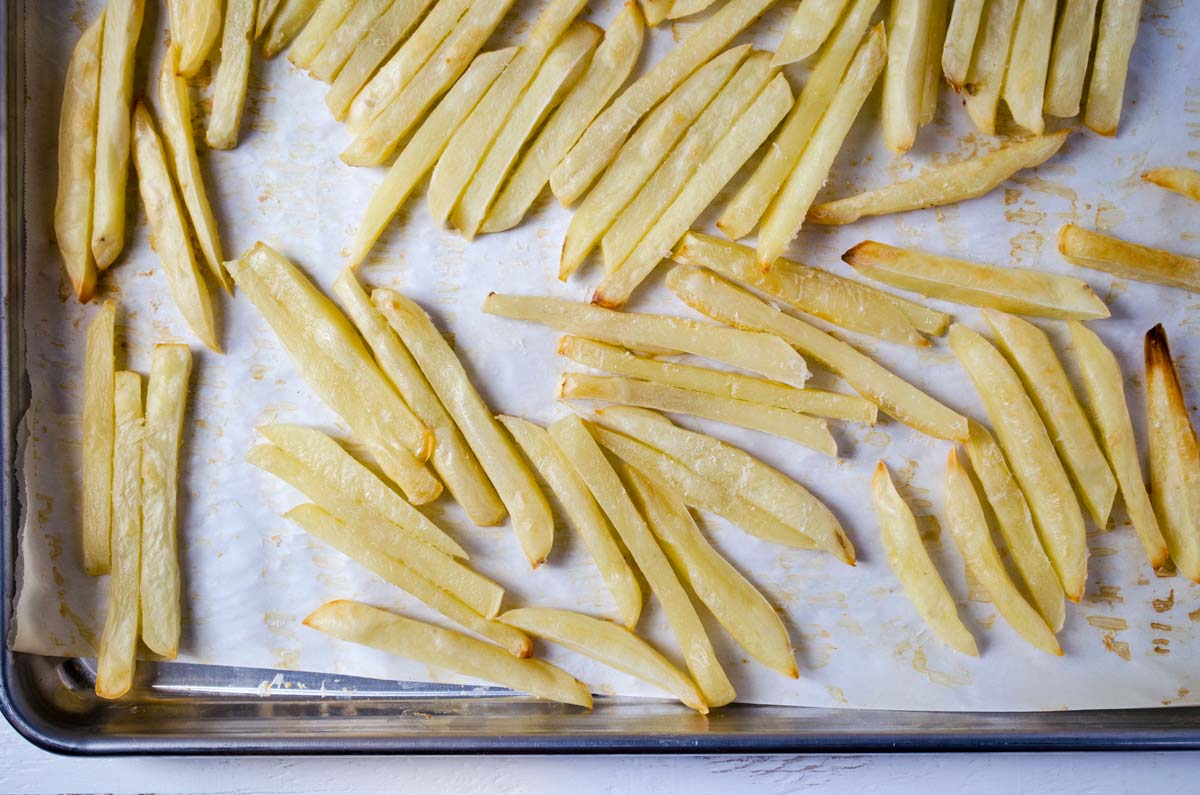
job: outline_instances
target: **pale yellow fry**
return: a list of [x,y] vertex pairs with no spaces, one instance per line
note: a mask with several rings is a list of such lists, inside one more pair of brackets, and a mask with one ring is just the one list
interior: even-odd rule
[[552,177],[555,195],[568,206],[576,202],[612,160],[637,122],[661,100],[763,13],[775,0],[729,0],[678,46],[620,94],[596,119],[559,165]]
[[908,598],[926,624],[942,641],[958,652],[975,657],[979,656],[975,640],[959,617],[955,600],[937,570],[921,537],[913,514],[896,489],[886,466],[882,460],[877,464],[871,483],[874,506],[888,562]]
[[66,77],[58,133],[58,185],[54,213],[54,234],[67,272],[79,301],[85,303],[93,297],[97,271],[91,248],[95,176],[97,121],[104,16],[103,11],[84,32],[74,48]]
[[664,257],[668,257],[677,243],[742,166],[768,137],[792,105],[793,98],[785,76],[777,75],[761,92],[732,125],[728,132],[699,164],[678,195],[624,261],[598,285],[593,297],[594,302],[611,307],[621,306]]
[[331,82],[340,72],[353,53],[355,49],[368,33],[372,35],[380,17],[392,4],[392,0],[356,0],[354,6],[332,32],[308,67],[309,75],[324,82]]
[[494,646],[456,632],[413,620],[360,603],[340,600],[327,603],[304,619],[305,625],[342,640],[374,647],[389,653],[458,674],[478,678],[541,698],[591,708],[592,699],[587,686],[561,669],[540,660],[515,658]]
[[1178,167],[1164,167],[1145,172],[1142,176],[1142,180],[1200,202],[1200,171]]
[[998,611],[1021,637],[1039,649],[1060,657],[1063,653],[1051,629],[1037,612],[1025,599],[1010,578],[998,551],[993,542],[983,509],[969,476],[958,460],[956,450],[951,448],[947,462],[945,489],[945,509],[950,531],[970,571],[983,587]]
[[172,40],[181,46],[179,72],[185,78],[195,77],[206,61],[221,32],[222,22],[222,0],[187,0],[178,3],[177,30],[172,29]]
[[122,371],[115,374],[114,400],[115,430],[113,454],[112,509],[112,567],[109,585],[108,608],[97,657],[96,694],[105,699],[119,698],[130,689],[138,650],[142,519],[142,444],[143,426],[141,377],[137,373]]
[[984,9],[981,27],[963,88],[964,106],[975,127],[987,135],[994,135],[996,114],[1008,62],[1008,58],[1020,0],[988,0]]
[[628,3],[607,29],[585,72],[547,122],[508,180],[489,212],[480,230],[486,233],[501,231],[515,226],[520,222],[549,180],[553,170],[629,76],[639,57],[644,35],[644,18],[637,3]]
[[258,5],[256,11],[254,34],[254,39],[257,39],[265,33],[269,26],[275,13],[281,7],[281,0],[258,0]]
[[1045,90],[1044,113],[1058,117],[1072,117],[1078,115],[1089,61],[1098,0],[1065,0],[1058,16],[1057,32],[1054,38]]
[[484,163],[493,144],[548,53],[583,9],[587,0],[552,0],[539,16],[527,40],[451,139],[433,171],[428,194],[429,207],[434,220],[445,224],[476,171]]
[[654,27],[666,19],[675,0],[639,0],[648,24]]
[[918,124],[922,127],[932,122],[937,112],[939,91],[943,76],[940,61],[945,41],[950,0],[931,0],[928,34],[926,38],[926,53],[923,68],[923,80],[920,110]]
[[374,363],[351,323],[295,266],[261,241],[235,262],[226,263],[235,281],[271,326],[303,378],[325,403],[343,418],[383,470],[418,505],[438,497],[442,486],[423,464],[431,452],[434,437],[405,404]]
[[562,331],[648,352],[688,353],[758,373],[774,380],[802,388],[809,375],[805,361],[789,345],[771,334],[753,333],[671,316],[618,312],[579,302],[540,296],[519,296],[491,293],[482,305],[485,313],[544,324]]
[[811,389],[799,389],[768,380],[737,373],[642,357],[623,348],[579,337],[567,336],[560,340],[558,353],[582,365],[624,376],[675,388],[822,417],[847,420],[873,425],[877,417],[877,406],[861,397]]
[[[291,458],[299,462],[309,471],[315,473],[328,485],[355,502],[368,508],[379,517],[411,534],[417,539],[433,548],[451,556],[466,559],[467,555],[459,544],[398,494],[371,470],[356,459],[333,439],[316,429],[290,424],[270,424],[257,427],[260,433]],[[385,545],[383,552],[390,552]]]
[[719,707],[731,702],[736,695],[724,672],[696,611],[665,555],[587,426],[578,416],[571,415],[550,426],[550,433],[588,487],[610,520],[661,604],[688,668],[710,707]]
[[237,146],[248,85],[255,6],[256,0],[227,0],[219,61],[213,89],[212,108],[206,133],[206,141],[209,147],[216,149],[231,149]]
[[919,332],[942,333],[949,322],[949,316],[849,279],[784,258],[778,259],[770,270],[764,272],[758,265],[754,249],[690,231],[682,239],[671,256],[677,263],[709,268],[732,280],[751,286],[783,301],[795,309],[849,329],[890,341],[917,347],[929,347],[929,342]]
[[356,232],[348,260],[349,267],[355,268],[360,265],[394,216],[415,188],[433,166],[449,139],[518,49],[511,47],[479,55],[424,121],[394,161],[383,181],[372,196],[365,215]]
[[976,388],[1006,457],[1028,502],[1043,545],[1055,568],[1067,598],[1077,602],[1082,596],[1086,582],[1088,552],[1083,518],[1069,480],[1044,424],[1016,374],[1000,353],[979,334],[959,323],[950,328],[951,347]]
[[846,70],[866,31],[879,0],[855,0],[841,23],[828,41],[786,119],[753,173],[725,208],[716,224],[730,240],[738,240],[752,231],[795,166],[837,89]]
[[1027,315],[1065,319],[1092,319],[1108,317],[1111,312],[1083,280],[1036,270],[1000,267],[909,249],[904,249],[872,241],[864,241],[845,253],[842,259],[864,275],[902,289],[914,291],[933,298]]
[[295,38],[289,50],[288,60],[298,68],[307,69],[320,52],[341,22],[350,12],[359,0],[321,0],[303,28]]
[[1058,152],[1069,134],[1069,129],[1047,135],[1005,144],[982,155],[927,169],[916,177],[886,186],[815,206],[809,211],[807,220],[823,224],[848,224],[866,216],[884,215],[956,203],[985,195],[1021,169],[1037,167]]
[[941,58],[942,70],[947,80],[956,92],[961,92],[967,77],[984,9],[985,0],[954,0],[952,11]]
[[628,465],[622,465],[622,474],[647,522],[676,570],[734,639],[749,655],[765,666],[789,678],[798,678],[799,674],[788,632],[777,612],[762,594],[705,539],[685,505],[678,496]]
[[849,345],[795,317],[786,314],[714,275],[697,268],[681,265],[673,269],[667,276],[668,287],[682,300],[694,309],[714,319],[738,328],[765,331],[778,335],[799,351],[814,358],[842,378],[864,397],[898,420],[920,431],[939,438],[965,439],[967,435],[966,419],[900,378]]
[[500,620],[537,637],[543,638],[648,683],[669,693],[689,707],[704,715],[709,710],[694,682],[645,641],[629,630],[612,622],[561,609],[532,607],[507,611]]
[[354,99],[396,47],[406,40],[409,33],[421,21],[422,15],[434,0],[395,0],[375,22],[367,34],[357,44],[345,64],[337,74],[326,97],[326,103],[335,118],[340,120],[345,117]]
[[671,4],[668,19],[678,19],[699,13],[712,5],[717,0],[674,0]]
[[534,568],[544,562],[550,551],[553,539],[553,520],[547,500],[509,437],[504,433],[492,412],[473,387],[459,359],[425,312],[415,303],[395,291],[377,288],[372,294],[372,302],[383,314],[410,352],[449,414],[458,426],[512,517],[514,530],[527,559]]
[[172,659],[177,656],[181,627],[181,595],[177,532],[177,487],[180,449],[192,362],[190,349],[186,345],[161,343],[154,347],[147,389],[141,465],[142,489],[141,587],[141,637],[146,646],[155,653]]
[[1041,135],[1044,130],[1043,106],[1058,0],[1023,0],[1017,18],[1002,95],[1018,125],[1036,135]]
[[1146,333],[1144,349],[1146,374],[1147,422],[1149,438],[1150,493],[1168,549],[1178,571],[1195,582],[1200,582],[1200,449],[1171,355],[1165,329],[1159,324]]
[[163,266],[172,298],[187,324],[206,346],[220,353],[211,299],[208,288],[196,263],[182,209],[179,205],[167,166],[162,146],[149,113],[140,101],[134,112],[134,159],[137,171],[139,190],[148,217],[151,234],[151,243]]
[[[750,50],[749,44],[722,53],[697,70],[654,109],[621,148],[604,174],[586,196],[572,217],[563,245],[558,278],[565,281],[575,272],[593,247],[666,157],[676,143],[726,82],[734,70]],[[562,170],[556,169],[551,176],[551,189],[563,205],[571,203],[556,181]]]
[[134,61],[143,19],[144,0],[111,0],[105,10],[102,40],[96,133],[94,196],[90,246],[97,268],[104,270],[115,261],[123,249],[126,223],[125,204],[131,142],[131,120]]
[[198,243],[209,270],[226,292],[230,292],[230,286],[222,264],[224,258],[216,222],[206,191],[196,150],[192,126],[191,105],[186,82],[177,72],[178,49],[173,46],[168,49],[159,77],[159,102],[162,109],[163,136],[172,161],[174,173]]
[[1018,486],[1000,448],[986,428],[978,423],[970,421],[970,437],[966,443],[968,457],[994,515],[1009,552],[1035,607],[1053,631],[1060,631],[1065,621],[1064,592],[1048,556],[1039,538],[1025,497]]
[[882,99],[882,116],[883,138],[888,150],[900,154],[908,151],[915,141],[920,117],[932,0],[892,0],[887,29],[887,69],[884,77]]
[[1108,273],[1123,278],[1181,288],[1193,292],[1200,292],[1200,259],[1177,254],[1160,249],[1140,245],[1079,227],[1073,224],[1066,224],[1058,231],[1058,250],[1066,259],[1074,264]]
[[816,52],[829,37],[850,0],[801,0],[776,51],[771,64],[776,67],[804,60]]
[[1142,0],[1104,0],[1100,16],[1084,118],[1085,125],[1102,136],[1116,135],[1121,113],[1130,55],[1137,35],[1142,4]]
[[263,45],[264,57],[271,58],[283,49],[303,28],[317,8],[320,0],[284,0],[277,12],[272,18],[268,29],[265,34],[266,40]]
[[1130,520],[1142,543],[1152,567],[1158,569],[1167,562],[1168,552],[1154,509],[1147,492],[1131,417],[1125,398],[1123,377],[1116,358],[1095,333],[1078,322],[1072,321],[1069,325],[1073,349],[1087,394],[1091,418],[1097,430],[1107,458],[1117,480]]
[[501,415],[499,419],[557,497],[571,524],[580,535],[616,604],[625,626],[631,629],[635,628],[641,615],[643,596],[637,579],[613,536],[608,522],[587,487],[546,429],[523,419]]
[[82,554],[85,572],[96,577],[110,571],[110,531],[112,519],[113,446],[114,442],[115,302],[108,302],[101,306],[88,326],[85,359],[84,384],[84,404],[82,418],[82,472],[83,486],[82,523]]
[[528,637],[514,628],[487,618],[467,605],[457,597],[440,588],[400,561],[363,540],[358,533],[323,509],[307,502],[292,509],[283,516],[312,536],[336,549],[382,579],[394,585],[461,626],[491,641],[514,657],[522,658],[530,655],[532,645]]
[[1002,350],[1018,372],[1029,396],[1037,409],[1074,484],[1078,495],[1100,529],[1106,527],[1117,489],[1117,483],[1095,437],[1089,422],[1046,333],[1028,322],[1002,312],[985,309],[982,314],[996,336]]
[[516,165],[523,147],[534,135],[542,122],[574,87],[587,68],[593,52],[602,38],[602,29],[590,23],[582,22],[574,24],[548,53],[495,137],[494,142],[471,178],[451,215],[452,224],[470,241],[477,233],[508,175]]
[[782,254],[801,228],[815,196],[825,182],[837,154],[886,61],[884,28],[881,23],[873,28],[862,42],[820,121],[815,128],[802,154],[763,216],[757,246],[757,257],[761,268],[768,269]]

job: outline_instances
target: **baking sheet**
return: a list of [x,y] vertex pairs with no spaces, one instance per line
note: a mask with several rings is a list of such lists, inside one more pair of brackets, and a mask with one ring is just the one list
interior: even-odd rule
[[[834,461],[777,438],[686,418],[680,422],[743,446],[812,488],[839,516],[860,553],[856,569],[825,556],[768,545],[709,515],[700,518],[711,539],[781,610],[797,648],[801,679],[788,681],[747,659],[705,615],[740,701],[838,707],[955,710],[1041,710],[1200,704],[1200,586],[1151,572],[1120,505],[1106,529],[1090,528],[1091,563],[1086,597],[1069,609],[1061,659],[1051,659],[1020,640],[966,575],[952,541],[939,525],[946,444],[884,419],[874,428],[840,424],[834,431],[844,456]],[[172,305],[134,193],[130,196],[132,226],[125,256],[100,280],[102,297],[119,297],[123,366],[147,372],[149,348],[158,341],[190,341],[197,357],[182,480],[180,539],[187,600],[180,660],[420,681],[465,681],[306,630],[299,619],[330,598],[353,598],[439,622],[433,613],[279,517],[303,497],[242,460],[258,424],[277,420],[314,424],[345,438],[347,429],[304,387],[271,330],[243,296],[221,300],[224,357],[200,349]],[[1177,2],[1147,2],[1132,64],[1120,137],[1108,141],[1081,130],[1051,162],[966,205],[802,232],[790,255],[845,275],[840,253],[865,238],[1084,277],[1112,307],[1113,319],[1092,325],[1121,356],[1131,408],[1144,441],[1141,336],[1156,321],[1166,324],[1187,394],[1198,389],[1197,296],[1120,280],[1064,264],[1053,249],[1057,226],[1069,221],[1187,253],[1200,252],[1194,226],[1200,206],[1139,181],[1146,167],[1200,162],[1200,76],[1194,68],[1200,16]],[[107,581],[82,574],[78,529],[83,330],[95,310],[75,303],[51,240],[56,128],[61,85],[72,45],[98,3],[26,3],[25,327],[32,398],[21,441],[23,520],[12,645],[15,650],[66,656],[92,656],[103,622]],[[553,396],[564,363],[554,355],[556,332],[481,314],[478,308],[489,290],[585,298],[597,277],[591,268],[565,286],[553,276],[568,213],[543,197],[521,228],[468,243],[432,224],[422,201],[410,200],[360,273],[366,283],[400,288],[428,308],[449,336],[492,408],[547,423],[567,411]],[[326,288],[332,281],[381,170],[347,168],[335,157],[350,139],[324,108],[323,87],[279,59],[255,62],[241,143],[236,150],[201,155],[229,256],[262,239],[277,247]],[[982,649],[977,661],[950,652],[922,625],[887,566],[870,506],[869,473],[882,456],[925,528],[932,551]],[[557,605],[615,618],[615,609],[578,538],[561,522],[549,563],[530,573],[509,527],[474,529],[456,507],[442,499],[428,513],[467,547],[474,565],[509,589],[506,605]],[[952,95],[909,157],[895,161],[879,142],[877,91],[836,165],[825,194],[836,197],[992,144],[972,131]],[[942,340],[921,353],[845,332],[844,336],[941,400],[979,419],[982,407]],[[600,693],[655,695],[646,685],[540,642],[536,653],[569,669]],[[773,46],[795,4],[783,3],[742,38]],[[639,629],[672,658],[679,659],[660,612],[651,598]],[[690,315],[656,280],[630,308]],[[539,3],[520,2],[491,45],[519,41]],[[648,64],[697,23],[688,19],[652,32]],[[147,93],[162,53],[147,47],[137,84]],[[162,40],[166,17],[149,2],[144,38]],[[984,327],[972,308],[937,305],[978,330]],[[589,17],[606,24],[620,4],[593,2]],[[208,80],[200,79],[197,106],[207,111]],[[814,385],[845,389],[820,372]],[[1066,350],[1059,324],[1043,324]]]

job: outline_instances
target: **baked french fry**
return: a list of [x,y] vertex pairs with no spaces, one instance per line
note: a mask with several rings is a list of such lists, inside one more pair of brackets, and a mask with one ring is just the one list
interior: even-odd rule
[[932,122],[937,112],[939,91],[943,78],[940,61],[947,31],[950,0],[931,0],[925,58],[923,66],[923,81],[918,126],[922,127]]
[[837,23],[839,18],[848,4],[848,0],[801,0],[788,26],[772,60],[772,65],[777,67],[804,60],[816,52],[829,37]]
[[928,627],[946,644],[960,653],[975,657],[979,656],[975,640],[959,617],[955,601],[938,572],[922,540],[913,514],[896,489],[886,466],[882,460],[877,465],[871,483],[874,506],[888,562],[899,581],[906,595]]
[[541,660],[513,658],[495,646],[447,629],[405,618],[390,612],[352,601],[340,600],[327,603],[304,619],[305,625],[341,640],[370,646],[392,654],[459,674],[478,678],[549,700],[592,708],[592,699],[586,685],[559,668]]
[[657,25],[667,18],[674,3],[674,0],[639,0],[648,25],[653,26]]
[[966,419],[903,380],[846,343],[796,318],[786,314],[713,274],[694,267],[680,265],[668,273],[667,284],[678,297],[698,312],[741,329],[766,331],[777,335],[802,353],[815,359],[845,380],[864,397],[901,422],[934,437],[958,440],[967,437]]
[[959,323],[950,328],[951,347],[976,388],[1006,457],[1028,502],[1043,545],[1055,568],[1067,598],[1077,602],[1082,596],[1086,582],[1088,552],[1083,518],[1067,475],[1046,429],[1018,376],[1000,353],[979,334]]
[[1181,288],[1193,292],[1200,292],[1200,259],[1177,254],[1160,249],[1140,245],[1079,227],[1073,224],[1067,224],[1060,228],[1058,235],[1058,250],[1065,258],[1074,264],[1108,273],[1123,278]]
[[254,34],[254,40],[260,38],[267,30],[272,21],[274,15],[281,5],[281,0],[258,0],[255,19]]
[[322,0],[309,17],[303,28],[295,38],[289,50],[288,59],[296,68],[304,69],[308,68],[337,28],[359,0]]
[[908,151],[915,141],[920,117],[932,0],[892,0],[887,28],[887,69],[884,75],[882,99],[882,122],[884,143],[892,153],[901,154]]
[[984,9],[985,0],[956,0],[953,5],[941,59],[942,69],[946,79],[956,92],[961,92],[966,81]]
[[354,99],[388,57],[409,35],[433,0],[395,0],[372,24],[368,33],[359,41],[333,81],[326,97],[326,103],[335,118],[340,120],[345,117]]
[[1018,125],[1036,135],[1041,135],[1044,130],[1043,105],[1058,3],[1054,0],[1023,0],[1017,18],[1002,95]]
[[809,376],[805,361],[789,345],[771,334],[753,333],[671,316],[617,312],[592,305],[549,297],[508,295],[491,293],[482,305],[485,313],[544,324],[562,331],[646,352],[687,353],[745,369],[791,386],[802,387]]
[[952,204],[985,195],[1020,170],[1037,166],[1046,161],[1060,149],[1069,134],[1067,129],[1048,135],[1005,144],[985,154],[946,165],[931,167],[914,178],[816,206],[809,211],[807,220],[822,224],[848,224],[866,216],[883,215]]
[[84,404],[82,418],[82,554],[85,573],[96,576],[110,572],[110,532],[112,524],[113,449],[114,441],[115,302],[106,302],[88,325],[84,368]]
[[1000,267],[909,249],[903,249],[869,240],[852,247],[841,258],[861,273],[890,285],[939,299],[1026,315],[1066,319],[1092,319],[1109,317],[1109,310],[1084,281],[1038,270]]
[[978,130],[988,135],[994,135],[996,114],[1008,63],[1008,58],[1020,0],[988,0],[984,9],[977,40],[962,92],[965,109]]
[[125,694],[131,687],[139,640],[140,564],[142,536],[142,445],[143,425],[141,377],[137,373],[122,371],[115,374],[114,389],[115,430],[113,453],[112,507],[112,562],[107,613],[98,651],[95,691],[102,698],[115,699]]
[[252,56],[252,40],[256,0],[227,0],[220,52],[221,56],[214,83],[212,105],[206,136],[208,146],[215,149],[232,149],[237,145],[248,86],[250,61]]
[[82,34],[73,51],[65,82],[58,134],[58,183],[54,214],[55,239],[77,298],[83,303],[89,302],[94,293],[97,270],[91,247],[94,194],[97,122],[104,16],[103,11]]
[[1099,21],[1084,119],[1084,124],[1100,135],[1115,136],[1120,119],[1130,56],[1138,31],[1142,0],[1104,0]]
[[638,511],[589,429],[578,416],[570,415],[550,427],[549,432],[599,503],[660,602],[689,669],[709,708],[722,706],[734,700],[735,693],[724,672],[696,611],[645,521]]
[[667,19],[678,19],[699,13],[712,5],[716,0],[673,0]]
[[813,132],[800,157],[763,216],[756,250],[760,268],[767,270],[782,254],[801,228],[812,202],[823,184],[853,122],[862,107],[886,61],[886,45],[883,27],[880,23],[869,32],[856,52],[838,88]]
[[1143,173],[1142,180],[1200,202],[1200,171],[1178,167],[1162,167]]
[[327,83],[332,82],[338,75],[358,45],[369,32],[373,34],[374,28],[379,24],[379,18],[392,4],[392,0],[355,0],[355,4],[328,37],[317,54],[308,65],[309,75]]
[[1152,567],[1158,569],[1167,562],[1168,549],[1146,487],[1131,417],[1125,398],[1123,377],[1116,358],[1095,333],[1078,322],[1072,321],[1069,325],[1073,349],[1086,391],[1091,416],[1120,489],[1130,520],[1142,543]]
[[1074,117],[1079,113],[1089,61],[1098,0],[1065,0],[1060,11],[1056,33],[1054,38],[1045,90],[1044,113],[1058,117]]
[[505,434],[490,409],[474,389],[460,361],[428,316],[418,305],[395,291],[377,288],[372,294],[372,302],[403,341],[449,414],[458,426],[513,519],[513,527],[524,553],[533,568],[543,564],[550,551],[553,539],[554,523],[547,500],[512,442]]
[[[177,15],[172,18],[171,38],[173,43],[177,43],[180,49],[179,66],[179,74],[186,78],[194,77],[205,63],[221,32],[222,24],[222,0],[187,0],[170,4],[178,7]],[[269,0],[262,0],[266,6]]]
[[1174,365],[1164,327],[1159,323],[1145,335],[1145,357],[1151,496],[1170,555],[1180,573],[1196,582],[1200,582],[1200,448]]
[[282,0],[281,5],[271,19],[265,35],[265,41],[263,45],[263,56],[268,59],[279,53],[299,33],[309,20],[319,4],[321,0]]
[[642,609],[642,593],[638,581],[613,536],[608,522],[587,487],[545,428],[523,419],[502,415],[499,419],[558,498],[571,524],[579,533],[616,604],[624,625],[630,629],[636,628]]

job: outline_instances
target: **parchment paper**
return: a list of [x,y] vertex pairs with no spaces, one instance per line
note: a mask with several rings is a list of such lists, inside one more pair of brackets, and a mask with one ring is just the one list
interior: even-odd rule
[[[718,650],[743,702],[938,710],[1048,710],[1200,703],[1200,586],[1152,572],[1120,506],[1104,530],[1091,529],[1089,582],[1083,603],[1069,607],[1061,659],[1053,659],[1020,640],[966,576],[954,543],[939,527],[946,444],[882,418],[877,427],[836,426],[842,457],[834,461],[782,440],[709,422],[680,421],[743,446],[810,487],[836,511],[860,552],[856,569],[822,555],[767,545],[708,515],[700,519],[715,544],[780,607],[795,641],[802,678],[790,682],[749,660],[706,614]],[[244,296],[220,300],[225,356],[204,352],[189,334],[168,294],[131,181],[129,242],[123,258],[101,280],[100,296],[120,298],[121,366],[146,371],[153,342],[190,341],[198,357],[184,455],[180,533],[187,605],[180,661],[450,682],[445,674],[323,636],[298,622],[330,598],[353,598],[439,622],[430,611],[279,517],[302,497],[242,460],[259,424],[275,420],[315,424],[345,437],[346,431],[300,380],[275,337]],[[1051,162],[963,205],[804,231],[789,252],[798,259],[848,275],[839,254],[865,238],[1083,277],[1111,306],[1113,318],[1092,325],[1121,356],[1130,404],[1144,445],[1141,339],[1155,321],[1166,324],[1188,395],[1200,394],[1196,295],[1124,281],[1068,265],[1054,251],[1055,230],[1068,220],[1195,256],[1200,205],[1140,182],[1146,167],[1200,163],[1200,72],[1196,71],[1200,16],[1177,0],[1147,2],[1131,68],[1119,137],[1109,141],[1080,130]],[[51,238],[56,129],[62,82],[72,44],[99,4],[26,3],[27,112],[25,329],[32,398],[22,445],[24,519],[13,648],[47,654],[92,656],[105,613],[107,580],[83,575],[79,547],[79,422],[85,325],[95,310],[73,301]],[[520,228],[468,243],[431,223],[422,199],[410,200],[360,273],[367,284],[398,287],[427,307],[451,339],[493,409],[548,423],[566,410],[556,399],[555,331],[481,314],[478,307],[489,290],[585,298],[598,277],[593,266],[565,286],[553,276],[569,214],[544,196]],[[294,70],[282,56],[265,64],[256,54],[240,147],[202,154],[228,257],[261,239],[281,249],[324,287],[332,281],[382,169],[352,169],[336,158],[350,139],[324,108],[323,85]],[[869,474],[882,456],[922,521],[937,562],[981,647],[980,660],[949,652],[923,625],[885,562],[870,501]],[[615,609],[579,540],[561,522],[549,563],[530,573],[509,527],[478,530],[444,499],[429,512],[470,551],[473,564],[509,588],[506,605],[554,605],[615,617]],[[877,92],[837,162],[823,196],[842,196],[993,145],[972,130],[952,94],[908,158],[894,159],[881,147]],[[925,353],[837,332],[935,396],[980,419],[978,398],[941,339]],[[656,695],[647,686],[541,642],[535,651],[588,681],[598,693]],[[166,21],[150,4],[138,91],[152,96]],[[690,314],[656,282],[639,292],[631,309]],[[673,659],[680,659],[652,598],[639,629]],[[751,29],[760,44],[773,46],[795,5],[784,2]],[[490,46],[520,41],[538,4],[522,2]],[[697,24],[687,20],[655,30],[642,69]],[[978,330],[984,327],[975,309],[937,305]],[[620,3],[593,2],[590,18],[607,24]],[[198,108],[207,112],[208,79],[200,79]],[[1061,324],[1043,323],[1066,352]],[[814,385],[846,389],[820,372]],[[708,229],[722,201],[698,225]]]

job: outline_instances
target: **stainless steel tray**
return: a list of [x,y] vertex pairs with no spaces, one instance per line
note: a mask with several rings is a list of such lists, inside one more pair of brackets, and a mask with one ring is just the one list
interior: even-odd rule
[[[1042,713],[920,713],[730,705],[703,718],[668,702],[599,698],[592,714],[495,690],[483,693],[444,686],[184,664],[142,664],[132,693],[115,704],[94,697],[91,662],[14,653],[5,649],[0,660],[0,711],[31,742],[58,753],[92,754],[591,753],[852,752],[978,750],[1200,749],[1200,708]],[[0,451],[9,470],[0,481],[4,599],[0,635],[8,638],[20,512],[17,502],[16,428],[29,400],[21,324],[24,255],[22,241],[25,142],[23,138],[24,72],[20,0],[0,0],[3,37],[0,41],[0,84],[3,100],[0,224],[4,277],[0,321]]]

